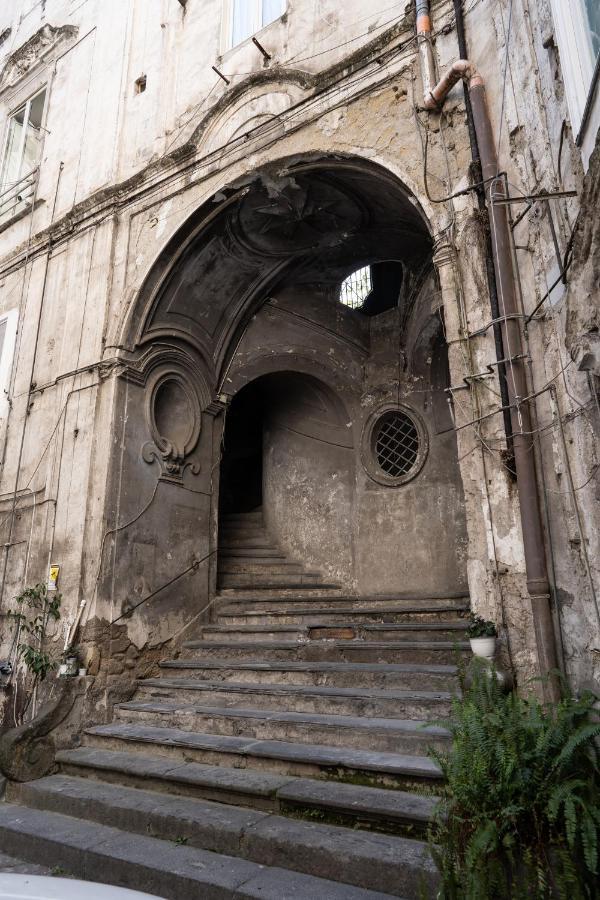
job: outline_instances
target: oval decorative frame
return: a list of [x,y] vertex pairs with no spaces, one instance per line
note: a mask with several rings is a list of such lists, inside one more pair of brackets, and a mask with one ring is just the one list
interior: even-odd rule
[[[186,459],[198,444],[202,424],[201,407],[197,392],[184,371],[171,365],[165,365],[160,367],[152,373],[146,385],[145,416],[152,442],[144,446],[142,453],[147,463],[157,459],[161,462],[164,477],[178,481],[182,479],[184,471],[189,465],[195,475],[200,470],[196,464],[186,463]],[[179,393],[179,403],[182,408],[171,426],[168,422],[169,409],[160,410],[161,397],[170,387]]]
[[[428,455],[429,441],[427,429],[420,415],[413,409],[402,403],[393,403],[389,402],[380,406],[371,412],[364,425],[361,440],[361,461],[366,472],[371,479],[380,484],[391,487],[398,487],[414,479],[421,471]],[[417,432],[419,445],[415,462],[409,471],[399,476],[390,476],[381,467],[376,457],[374,445],[376,439],[377,427],[382,418],[392,412],[400,412],[407,416],[413,423]]]

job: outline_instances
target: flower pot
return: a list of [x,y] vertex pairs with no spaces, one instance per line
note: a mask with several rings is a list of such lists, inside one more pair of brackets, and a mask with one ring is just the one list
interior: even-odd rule
[[72,677],[78,675],[79,667],[79,660],[77,656],[67,656],[64,660],[65,668],[64,675]]
[[471,638],[470,643],[473,654],[476,656],[491,660],[493,659],[495,652],[496,637],[479,637],[477,638]]

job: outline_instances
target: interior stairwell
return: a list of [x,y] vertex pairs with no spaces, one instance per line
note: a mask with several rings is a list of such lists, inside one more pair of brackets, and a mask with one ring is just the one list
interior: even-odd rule
[[447,715],[457,685],[456,658],[465,651],[467,596],[354,598],[290,561],[270,542],[259,513],[227,520],[221,534],[222,565],[216,620],[183,646],[177,657],[162,661],[159,675],[140,682],[133,700],[115,708],[113,722],[86,729],[79,747],[58,753],[56,773],[29,784],[11,784],[0,810],[0,844],[5,852],[80,876],[134,887],[175,900],[194,898],[327,898],[343,900],[435,897],[438,877],[423,840],[440,785],[440,772],[427,755],[428,747],[448,745],[448,732],[433,722]]
[[268,532],[264,523],[262,507],[250,512],[229,514],[221,517],[219,537],[218,572],[218,584],[221,589],[236,588],[240,589],[299,588],[310,589],[338,586],[327,582],[319,572],[307,570],[302,564],[290,559],[281,549]]

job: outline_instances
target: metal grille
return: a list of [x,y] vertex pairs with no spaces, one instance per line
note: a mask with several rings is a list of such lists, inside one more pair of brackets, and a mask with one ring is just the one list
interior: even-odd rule
[[416,426],[409,416],[400,411],[392,411],[383,415],[375,429],[374,441],[375,453],[378,464],[385,474],[391,477],[399,477],[407,474],[413,467],[417,460],[419,448],[419,438]]
[[340,288],[340,302],[352,309],[357,309],[361,308],[372,289],[371,267],[367,266],[357,270],[345,279]]

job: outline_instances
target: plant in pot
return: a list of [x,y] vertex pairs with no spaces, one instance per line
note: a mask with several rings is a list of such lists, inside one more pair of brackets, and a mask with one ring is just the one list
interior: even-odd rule
[[59,675],[73,677],[78,675],[79,671],[79,654],[76,648],[72,646],[68,646],[63,652],[61,658],[61,664],[59,670]]
[[471,614],[469,626],[467,632],[473,654],[492,661],[495,653],[495,646],[497,635],[497,631],[495,623],[478,616]]

